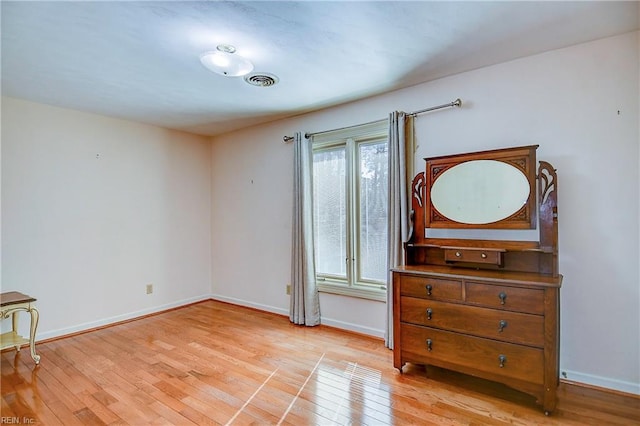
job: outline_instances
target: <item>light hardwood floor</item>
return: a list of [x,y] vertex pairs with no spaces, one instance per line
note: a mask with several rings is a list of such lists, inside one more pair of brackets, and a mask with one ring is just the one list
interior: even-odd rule
[[2,423],[19,420],[21,424],[65,425],[146,424],[205,425],[211,424],[318,425],[350,424],[383,425],[389,424],[484,425],[510,424],[627,425],[640,420],[640,398],[596,390],[564,383],[560,385],[558,408],[547,418],[531,397],[493,383],[437,369],[407,366],[403,375],[393,368],[392,352],[384,347],[381,340],[321,326],[310,328],[292,325],[285,317],[213,301],[207,301],[156,315],[90,332],[36,345],[42,363],[35,368],[27,350],[3,352],[1,366]]

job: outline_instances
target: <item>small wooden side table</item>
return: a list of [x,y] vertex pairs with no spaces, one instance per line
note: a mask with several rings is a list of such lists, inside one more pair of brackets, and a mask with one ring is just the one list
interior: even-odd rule
[[[35,363],[39,364],[41,355],[37,355],[35,349],[35,338],[39,317],[39,313],[35,306],[36,299],[27,295],[13,291],[0,294],[0,319],[4,320],[11,316],[12,318],[12,331],[0,335],[0,350],[10,347],[15,347],[17,351],[20,351],[21,346],[28,343],[30,347],[30,354]],[[29,340],[18,334],[18,314],[21,310],[30,313],[30,333]]]

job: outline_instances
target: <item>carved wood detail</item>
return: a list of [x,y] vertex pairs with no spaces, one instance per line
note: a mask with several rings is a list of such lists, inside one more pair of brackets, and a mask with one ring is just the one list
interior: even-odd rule
[[417,202],[419,206],[423,207],[423,201],[424,191],[425,179],[424,172],[419,172],[415,177],[412,183],[412,193],[413,199]]
[[425,172],[420,172],[413,178],[411,186],[411,203],[409,239],[408,242],[414,243],[420,241],[424,238],[424,230],[425,226],[424,217],[425,176]]
[[540,161],[538,172],[539,186],[539,196],[540,203],[539,207],[540,227],[540,247],[552,253],[552,273],[555,277],[559,275],[558,255],[558,220],[557,197],[557,177],[556,170],[548,162]]

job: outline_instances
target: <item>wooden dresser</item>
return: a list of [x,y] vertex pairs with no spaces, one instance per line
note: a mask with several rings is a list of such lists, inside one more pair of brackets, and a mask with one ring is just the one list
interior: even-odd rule
[[[412,184],[413,231],[410,241],[405,244],[405,266],[393,268],[394,340],[394,366],[401,371],[405,363],[432,365],[495,381],[535,396],[547,415],[552,412],[556,404],[556,391],[559,379],[559,293],[562,277],[558,272],[557,233],[557,177],[553,168],[547,163],[541,162],[538,174],[529,172],[535,161],[535,146],[428,159],[426,172],[417,175]],[[486,224],[466,224],[443,218],[436,206],[426,201],[430,191],[440,174],[452,167],[478,158],[515,164],[527,178],[531,189],[530,197],[534,200],[506,218]],[[423,230],[430,226],[446,228],[529,229],[538,225],[540,238],[536,241],[481,240],[458,238],[427,238]]]

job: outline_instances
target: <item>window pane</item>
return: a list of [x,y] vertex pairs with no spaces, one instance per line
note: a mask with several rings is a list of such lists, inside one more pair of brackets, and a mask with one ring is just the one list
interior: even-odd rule
[[359,271],[361,280],[372,280],[386,282],[387,276],[387,228],[388,206],[388,153],[386,141],[378,143],[360,145],[359,150],[359,244]]
[[347,241],[346,218],[346,164],[344,148],[313,152],[314,219],[316,267],[316,274],[321,275],[332,275],[346,278],[346,256]]

